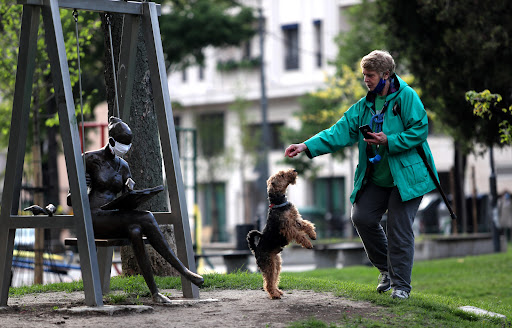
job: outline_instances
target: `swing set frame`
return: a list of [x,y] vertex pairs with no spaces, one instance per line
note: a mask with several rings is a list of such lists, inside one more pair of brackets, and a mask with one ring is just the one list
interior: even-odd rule
[[[7,306],[16,228],[74,228],[76,232],[85,296],[86,306],[103,306],[102,291],[99,267],[104,264],[98,262],[81,150],[79,130],[77,122],[59,8],[100,12],[124,14],[124,31],[121,52],[126,55],[122,56],[117,66],[124,69],[118,72],[119,98],[120,118],[129,122],[132,91],[135,73],[135,61],[139,27],[142,23],[146,45],[161,147],[170,151],[162,152],[171,208],[171,212],[153,213],[159,224],[174,224],[178,258],[192,271],[196,270],[176,136],[158,20],[161,10],[160,5],[154,3],[111,0],[18,0],[18,5],[23,5],[23,11],[11,125],[0,216],[0,255],[0,286],[0,306]],[[58,112],[69,183],[74,211],[73,215],[56,215],[52,217],[18,215],[20,194],[31,101],[31,97],[37,47],[37,39],[41,13],[45,32],[45,36]],[[182,277],[182,289],[184,298],[199,298],[199,288]]]

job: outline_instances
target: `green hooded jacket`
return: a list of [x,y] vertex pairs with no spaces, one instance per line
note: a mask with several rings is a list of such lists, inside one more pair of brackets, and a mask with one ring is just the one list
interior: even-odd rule
[[[394,75],[394,84],[397,91],[387,96],[388,106],[384,116],[382,130],[388,138],[388,158],[391,174],[403,201],[407,201],[425,194],[436,188],[423,161],[414,147],[421,145],[424,150],[430,165],[437,176],[434,161],[427,141],[428,129],[428,121],[425,109],[417,93],[398,76]],[[375,94],[369,93],[348,109],[338,122],[329,128],[320,132],[304,142],[308,148],[306,154],[311,158],[328,153],[334,152],[357,142],[359,151],[359,163],[355,171],[354,188],[350,198],[353,204],[356,200],[359,192],[369,180],[367,169],[369,163],[366,152],[366,143],[358,127],[369,123],[372,117],[371,108],[374,104]]]

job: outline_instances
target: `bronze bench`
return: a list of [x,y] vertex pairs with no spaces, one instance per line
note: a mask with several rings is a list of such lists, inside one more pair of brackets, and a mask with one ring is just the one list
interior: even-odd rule
[[[107,294],[110,290],[110,282],[113,252],[113,247],[125,246],[132,245],[128,239],[95,239],[95,243],[97,251],[98,264],[103,295]],[[77,246],[77,238],[67,238],[63,241],[66,246]],[[145,236],[143,239],[147,245],[148,242]]]

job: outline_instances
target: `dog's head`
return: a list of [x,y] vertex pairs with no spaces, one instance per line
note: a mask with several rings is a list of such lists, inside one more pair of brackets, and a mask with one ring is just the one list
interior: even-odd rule
[[296,170],[292,169],[283,170],[271,176],[267,181],[267,191],[270,195],[272,193],[275,194],[284,194],[289,184],[295,184],[298,174]]

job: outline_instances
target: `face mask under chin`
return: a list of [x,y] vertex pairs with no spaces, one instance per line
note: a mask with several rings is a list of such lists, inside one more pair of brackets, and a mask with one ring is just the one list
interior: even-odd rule
[[377,94],[379,94],[384,89],[386,81],[382,78],[381,78],[377,86],[370,92]]

